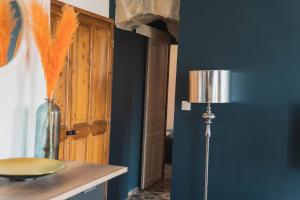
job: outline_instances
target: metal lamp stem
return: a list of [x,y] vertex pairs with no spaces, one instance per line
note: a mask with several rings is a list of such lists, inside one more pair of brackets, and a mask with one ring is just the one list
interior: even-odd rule
[[205,140],[205,175],[204,196],[204,200],[207,200],[208,196],[208,190],[209,168],[209,154],[211,131],[211,125],[213,120],[215,116],[211,111],[211,103],[230,103],[230,96],[231,70],[190,70],[189,73],[189,102],[194,103],[203,103],[207,104],[207,109],[203,116],[205,125],[206,123]]
[[210,124],[212,124],[212,120],[216,117],[215,116],[211,111],[211,107],[210,103],[208,103],[207,108],[206,114],[205,112],[202,117],[204,118],[206,126],[205,136],[206,146],[205,163],[205,178],[204,195],[204,200],[207,200],[208,194],[208,178],[209,160],[209,146],[211,134]]

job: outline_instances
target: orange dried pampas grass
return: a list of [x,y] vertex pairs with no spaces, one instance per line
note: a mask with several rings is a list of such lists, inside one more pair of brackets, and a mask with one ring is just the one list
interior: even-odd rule
[[16,20],[14,16],[14,12],[11,5],[11,0],[0,0],[0,67],[5,65],[8,61],[8,51],[10,46],[11,36],[14,29],[16,25]]
[[47,87],[47,95],[49,99],[52,99],[52,94],[55,87],[61,71],[64,65],[65,60],[74,35],[77,29],[78,25],[77,15],[72,7],[67,5],[63,6],[61,20],[58,22],[56,32],[54,35],[51,34],[49,22],[49,16],[47,12],[40,3],[35,0],[31,1],[31,2],[32,28],[36,43],[39,49],[42,61]]

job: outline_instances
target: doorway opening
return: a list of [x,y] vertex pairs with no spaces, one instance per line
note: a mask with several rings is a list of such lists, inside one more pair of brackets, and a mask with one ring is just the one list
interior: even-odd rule
[[178,45],[173,43],[170,35],[157,29],[146,26],[141,26],[136,32],[148,37],[148,48],[145,92],[144,115],[144,123],[141,170],[141,179],[140,188],[130,192],[129,195],[129,200],[144,199],[170,199],[172,170],[172,156],[174,117],[176,78]]
[[167,106],[166,121],[166,132],[164,154],[165,157],[164,162],[164,175],[165,179],[171,180],[172,174],[172,149],[173,145],[174,129],[174,123],[175,103],[176,81],[177,64],[178,46],[177,44],[173,45],[170,45],[169,67],[168,88]]

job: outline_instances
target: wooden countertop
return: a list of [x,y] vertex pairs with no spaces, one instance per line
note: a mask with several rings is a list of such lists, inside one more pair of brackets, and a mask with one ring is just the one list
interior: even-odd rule
[[105,166],[96,164],[84,164],[80,162],[74,161],[66,161],[66,168],[54,174],[47,176],[41,177],[37,179],[29,181],[21,182],[12,182],[4,178],[0,178],[0,199],[4,200],[61,200],[69,198],[103,183],[118,176],[127,172],[127,167],[113,166],[109,165]]

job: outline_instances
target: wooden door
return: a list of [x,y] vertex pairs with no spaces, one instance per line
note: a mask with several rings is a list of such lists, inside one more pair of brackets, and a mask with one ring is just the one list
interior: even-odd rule
[[[55,102],[59,105],[62,111],[60,150],[60,159],[67,160],[76,160],[93,163],[108,164],[110,127],[112,71],[112,56],[113,34],[113,24],[111,20],[79,9],[75,9],[78,12],[79,26],[69,53],[65,67],[60,76],[59,82],[54,93]],[[54,32],[57,21],[60,15],[62,3],[56,1],[52,1],[51,10],[51,22]]]
[[167,88],[169,55],[169,43],[160,40],[148,39],[148,56],[147,71],[146,90],[145,105],[144,128],[142,172],[142,181],[141,188],[144,189],[152,184],[162,178],[163,172],[163,163],[164,143],[166,119]]

